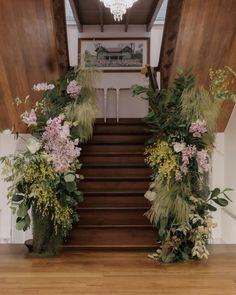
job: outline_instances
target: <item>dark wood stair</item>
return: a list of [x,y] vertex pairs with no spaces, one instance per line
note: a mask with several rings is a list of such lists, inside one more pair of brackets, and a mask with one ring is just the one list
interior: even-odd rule
[[93,139],[83,147],[81,158],[83,165],[81,172],[86,178],[79,183],[80,190],[84,193],[84,201],[79,208],[80,222],[74,226],[65,246],[81,249],[152,249],[156,247],[156,232],[147,219],[144,214],[149,208],[149,203],[143,196],[149,185],[151,172],[144,160],[144,154],[145,142],[149,137],[146,127],[139,119],[122,119],[118,124],[115,120],[111,119],[106,123],[101,120],[97,120],[95,126]]

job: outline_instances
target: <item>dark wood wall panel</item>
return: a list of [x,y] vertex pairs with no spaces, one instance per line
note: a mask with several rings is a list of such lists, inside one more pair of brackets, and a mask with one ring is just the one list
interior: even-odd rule
[[220,0],[184,0],[180,24],[174,58],[173,65],[171,72],[171,79],[174,79],[176,66],[180,65],[184,67],[192,67],[193,71],[197,76],[200,84],[207,85],[208,83],[208,72],[211,67],[222,67],[225,65],[236,66],[236,0],[230,0],[224,1]]
[[[176,67],[179,65],[185,68],[191,68],[198,79],[197,84],[207,86],[209,82],[208,72],[211,67],[216,68],[222,67],[226,65],[236,68],[236,0],[180,0],[169,0],[170,2],[168,7],[166,23],[166,30],[163,39],[162,53],[159,66],[162,74],[162,81],[165,86],[173,81],[176,75]],[[234,104],[230,102],[226,102],[223,106],[226,114],[219,119],[218,130],[220,132],[224,131],[233,109]],[[177,21],[177,34],[174,33],[175,26],[172,26],[174,14],[178,13],[175,17]],[[174,47],[170,39],[171,33],[171,27],[173,28]],[[173,10],[174,4],[179,5],[179,10]],[[170,52],[170,58],[166,53]],[[181,7],[179,2],[183,2]]]
[[[55,2],[64,4],[63,0],[0,0],[0,105],[1,109],[0,120],[0,129],[14,127],[18,130],[24,131],[18,119],[19,113],[23,112],[23,109],[16,109],[12,102],[17,96],[24,97],[31,93],[31,97],[28,106],[32,105],[39,94],[31,91],[33,84],[46,81],[57,78],[64,72],[68,62],[68,56],[64,59],[60,57],[67,54],[66,49],[61,47],[62,42],[58,42],[58,20],[54,16]],[[62,39],[66,40],[66,35],[64,30]],[[64,69],[59,63],[65,63]]]

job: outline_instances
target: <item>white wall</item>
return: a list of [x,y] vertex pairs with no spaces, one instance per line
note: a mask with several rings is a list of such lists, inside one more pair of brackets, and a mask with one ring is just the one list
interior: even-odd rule
[[[210,183],[211,189],[213,189],[217,187],[221,189],[225,188],[224,187],[224,154],[225,150],[224,141],[224,133],[217,133],[216,136],[215,145],[215,149],[212,156],[212,165],[210,177]],[[221,243],[223,242],[222,235],[222,211],[221,207],[218,207],[218,210],[212,214],[217,224],[217,226],[213,231],[213,243]],[[213,204],[214,206],[217,204]]]
[[[0,174],[0,193],[1,191],[0,200],[0,243],[10,243],[11,241],[11,211],[7,203],[8,201],[6,195],[7,195],[8,185],[9,184],[5,183]],[[12,135],[0,135],[0,156],[5,156],[14,153],[15,148],[15,144],[14,139]],[[2,167],[0,163],[0,171]]]
[[[0,175],[0,193],[1,191],[0,200],[0,243],[23,243],[27,239],[31,238],[31,230],[26,232],[17,231],[15,227],[15,221],[16,217],[12,213],[10,208],[9,208],[7,196],[8,187],[10,184],[3,181],[1,174]],[[16,140],[15,135],[4,134],[0,134],[0,156],[5,156],[13,154],[22,146],[22,139]],[[23,136],[27,138],[27,135]],[[2,167],[0,166],[0,172]]]
[[[124,32],[124,26],[105,26],[104,32],[101,32],[99,26],[84,26],[84,32],[79,34],[76,25],[67,25],[70,60],[70,65],[74,66],[78,64],[78,38],[104,38],[108,37],[121,38],[128,37],[132,38],[139,37],[147,37],[151,38],[150,51],[150,61],[151,65],[156,66],[158,65],[161,42],[163,31],[163,25],[155,25],[150,33],[146,32],[146,26],[138,25],[130,25],[128,32]],[[148,111],[148,103],[140,98],[133,97],[130,91],[125,90],[125,91],[120,92],[119,115],[120,118],[144,117]],[[127,88],[135,84],[145,84],[146,82],[145,77],[139,73],[103,73],[100,82],[97,86],[103,88],[104,86],[111,88]],[[107,117],[113,118],[117,116],[116,107],[116,95],[114,91],[109,91],[108,94]],[[99,90],[97,99],[98,111],[97,117],[105,117],[104,103],[103,99],[105,94]]]
[[222,216],[222,238],[224,242],[232,243],[236,243],[236,107],[235,107],[227,127],[225,131],[225,164],[224,183],[225,187],[234,189],[235,190],[229,194],[233,202],[229,204],[229,206],[223,211]]

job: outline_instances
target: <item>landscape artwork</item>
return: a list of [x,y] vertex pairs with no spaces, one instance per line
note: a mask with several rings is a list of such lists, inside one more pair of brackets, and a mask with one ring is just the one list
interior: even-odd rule
[[145,64],[149,63],[149,39],[134,39],[129,39],[79,39],[79,54],[80,64],[85,68],[95,67],[105,71],[115,72],[116,71],[139,71],[143,68]]

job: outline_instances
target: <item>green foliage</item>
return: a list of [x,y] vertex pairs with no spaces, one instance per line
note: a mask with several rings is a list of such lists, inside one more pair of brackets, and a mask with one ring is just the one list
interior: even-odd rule
[[79,104],[73,105],[66,109],[66,114],[69,119],[78,123],[72,128],[71,132],[75,137],[77,136],[79,137],[81,142],[85,142],[92,137],[93,131],[93,127],[96,117],[97,110],[96,105],[89,102],[84,102]]
[[[83,175],[78,175],[81,165],[77,157],[79,154],[78,142],[85,142],[92,136],[93,130],[93,126],[96,116],[96,95],[95,84],[98,78],[98,72],[93,69],[86,70],[78,69],[68,72],[62,79],[43,84],[44,91],[42,100],[37,102],[33,110],[37,120],[30,127],[33,135],[29,140],[25,141],[25,148],[17,154],[0,158],[0,161],[3,165],[3,173],[6,181],[11,183],[8,193],[8,197],[11,208],[17,217],[16,222],[16,229],[26,231],[33,224],[33,245],[34,253],[42,255],[55,255],[64,238],[68,235],[73,223],[79,221],[78,210],[79,203],[83,201],[83,195],[78,189],[78,182],[83,179]],[[51,153],[50,148],[46,149],[46,141],[42,136],[48,126],[48,120],[56,118],[59,126],[54,127],[57,131],[56,136],[61,136],[61,143],[65,138],[65,144],[61,146],[72,150],[66,163],[70,164],[63,170],[57,170],[53,158],[54,154]],[[16,101],[17,105],[23,104],[23,100],[17,99]],[[75,95],[73,95],[73,89],[77,89]],[[72,88],[68,87],[73,80]],[[53,136],[49,131],[47,135]],[[64,164],[60,161],[60,165]],[[27,101],[28,97],[24,100]]]
[[150,221],[155,225],[159,224],[163,218],[167,218],[170,216],[177,223],[184,223],[188,222],[189,218],[190,209],[190,205],[188,202],[188,198],[190,193],[189,188],[182,184],[175,183],[170,183],[167,190],[166,184],[162,182],[160,178],[156,177],[153,190],[156,194],[156,198],[152,205],[150,210],[146,214]]
[[153,170],[153,181],[145,196],[151,203],[151,208],[146,214],[150,221],[158,229],[158,243],[159,247],[156,253],[149,256],[163,263],[180,262],[189,259],[202,259],[208,257],[207,245],[215,225],[209,212],[218,210],[212,203],[223,207],[227,206],[230,200],[227,194],[230,189],[221,190],[217,188],[210,192],[208,181],[209,159],[214,146],[214,136],[216,121],[218,117],[223,95],[229,90],[220,82],[214,84],[217,95],[204,89],[195,87],[195,80],[190,70],[186,71],[178,68],[178,76],[169,89],[154,90],[148,87],[134,86],[133,91],[134,95],[142,95],[144,99],[148,100],[151,110],[144,120],[148,124],[153,135],[146,150],[147,161]]

